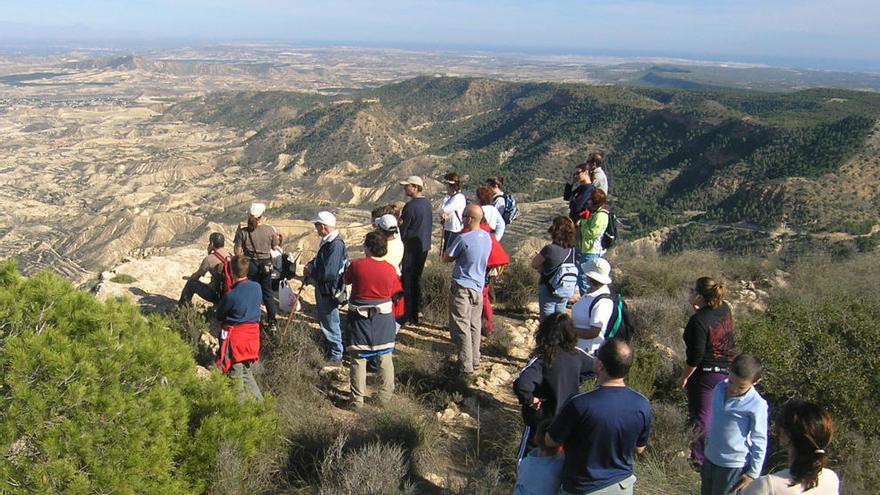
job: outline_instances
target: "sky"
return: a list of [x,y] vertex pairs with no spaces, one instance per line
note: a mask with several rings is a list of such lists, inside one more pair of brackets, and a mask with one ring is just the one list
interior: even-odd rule
[[836,67],[880,71],[880,1],[876,0],[584,0],[534,1],[516,0],[177,0],[0,0],[0,39],[49,32],[54,36],[132,38],[144,40],[187,39],[211,42],[243,40],[279,40],[297,42],[428,48],[462,48],[637,56],[679,56],[704,59],[760,62],[778,61],[777,65]]

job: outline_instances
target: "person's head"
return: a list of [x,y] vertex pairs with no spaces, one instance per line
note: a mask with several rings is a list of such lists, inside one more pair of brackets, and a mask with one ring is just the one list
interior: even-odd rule
[[336,230],[336,216],[327,211],[320,211],[316,217],[310,220],[310,221],[315,227],[317,233],[322,237],[327,235]]
[[264,219],[264,214],[267,206],[263,203],[252,203],[249,208],[248,215],[248,227],[254,228],[261,223]]
[[568,216],[560,215],[554,218],[551,226],[548,231],[551,237],[553,243],[564,248],[570,248],[574,247],[575,235],[575,229],[574,224]]
[[482,186],[476,189],[476,196],[478,201],[480,205],[487,205],[492,204],[494,193],[490,187],[486,186]]
[[602,286],[608,285],[612,283],[611,272],[611,267],[609,262],[603,258],[594,258],[584,266],[585,272],[584,274],[588,279],[590,287],[595,290]]
[[737,397],[747,393],[750,388],[761,380],[763,368],[762,362],[755,356],[748,354],[741,354],[734,359],[729,368],[727,392],[728,397]]
[[553,418],[546,418],[537,423],[535,430],[535,435],[533,440],[537,448],[539,449],[539,453],[545,456],[555,454],[556,449],[548,447],[546,444],[546,433],[553,421]]
[[399,218],[400,210],[395,203],[390,203],[390,204],[382,206],[376,208],[371,211],[371,218],[375,224],[375,220],[385,215],[393,215],[399,224]]
[[219,249],[225,247],[225,237],[222,233],[216,232],[212,232],[209,237],[209,249],[213,250],[214,249]]
[[446,186],[447,190],[450,194],[459,192],[462,188],[461,180],[458,174],[453,172],[449,172],[443,176],[443,182]]
[[597,354],[596,372],[599,376],[601,381],[608,378],[613,379],[623,379],[628,373],[633,363],[634,357],[633,351],[628,344],[623,341],[616,339],[606,340],[598,349]]
[[403,186],[405,193],[407,197],[415,197],[420,196],[424,188],[424,184],[421,178],[417,176],[411,176],[406,179],[398,183]]
[[538,357],[546,368],[551,366],[558,350],[570,351],[574,349],[577,342],[571,318],[566,312],[558,312],[547,316],[541,321],[535,334],[535,346],[534,355]]
[[574,182],[584,184],[590,182],[589,173],[589,163],[581,163],[576,166],[573,172],[573,178]]
[[249,266],[249,261],[247,257],[242,255],[240,256],[233,256],[230,262],[230,267],[233,277],[237,280],[243,279],[247,278]]
[[385,214],[373,220],[373,227],[379,232],[380,232],[387,238],[395,235],[398,231],[398,223],[396,217],[390,214]]
[[593,152],[588,155],[586,163],[590,171],[594,170],[601,167],[604,161],[604,154],[601,152]]
[[816,404],[795,399],[786,403],[783,407],[782,415],[779,425],[780,444],[787,449],[789,457],[790,472],[794,480],[791,486],[801,484],[804,491],[818,486],[818,475],[827,463],[828,457],[827,450],[833,435],[833,423],[829,414],[823,410]]
[[588,208],[592,213],[607,205],[607,194],[602,190],[597,188],[593,188],[591,192],[588,201]]
[[722,284],[711,277],[700,277],[695,282],[690,291],[690,301],[693,306],[697,308],[707,307],[713,309],[722,305],[724,293],[724,288]]
[[468,204],[462,215],[462,221],[467,229],[474,230],[478,229],[483,216],[482,208],[478,205],[472,204]]
[[364,248],[366,256],[381,258],[387,254],[387,237],[378,231],[371,231],[366,234],[364,242]]
[[502,190],[503,186],[503,181],[504,183],[503,177],[499,176],[495,176],[487,178],[486,183],[487,186],[493,189],[493,192]]

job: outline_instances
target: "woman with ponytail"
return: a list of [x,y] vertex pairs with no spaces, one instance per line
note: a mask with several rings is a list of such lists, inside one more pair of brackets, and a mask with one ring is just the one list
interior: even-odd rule
[[690,289],[689,303],[696,311],[687,324],[683,336],[686,346],[686,362],[677,383],[679,388],[686,389],[688,400],[689,420],[694,427],[698,435],[691,448],[691,461],[697,468],[703,465],[705,439],[711,415],[712,393],[716,385],[727,378],[730,364],[738,353],[735,348],[733,334],[734,327],[730,306],[723,300],[724,288],[722,284],[710,277],[700,277]]
[[833,429],[832,418],[815,404],[793,399],[784,406],[779,428],[779,438],[781,446],[786,449],[790,468],[773,474],[760,477],[748,486],[743,495],[793,495],[798,494],[821,495],[837,495],[839,491],[839,479],[834,472],[826,468],[828,456],[828,446],[831,440]]

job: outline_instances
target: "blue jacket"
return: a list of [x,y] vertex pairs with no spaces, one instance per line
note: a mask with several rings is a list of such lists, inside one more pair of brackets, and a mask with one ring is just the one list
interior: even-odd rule
[[216,310],[216,315],[217,319],[226,324],[234,324],[259,322],[261,318],[262,290],[260,285],[256,282],[248,280],[243,280],[235,283],[231,291],[222,296]]
[[767,449],[768,415],[768,404],[753,387],[741,396],[728,399],[726,395],[728,382],[725,380],[717,385],[712,394],[712,414],[706,440],[705,457],[718,466],[728,468],[746,468],[745,474],[754,479],[760,476]]
[[338,236],[332,240],[322,245],[319,249],[313,262],[313,267],[310,274],[310,278],[314,284],[319,293],[323,295],[330,295],[334,293],[341,282],[344,266],[347,256],[345,244],[343,240]]

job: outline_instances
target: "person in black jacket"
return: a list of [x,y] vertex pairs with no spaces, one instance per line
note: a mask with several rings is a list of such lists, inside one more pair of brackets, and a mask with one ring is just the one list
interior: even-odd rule
[[343,350],[339,311],[340,302],[335,296],[342,286],[342,279],[347,263],[347,257],[345,244],[339,236],[336,227],[336,218],[331,212],[323,211],[318,213],[317,217],[311,220],[321,238],[321,243],[315,258],[306,265],[304,272],[305,279],[314,284],[318,322],[327,344],[327,358],[333,366],[341,364],[343,356]]
[[536,345],[532,358],[513,383],[513,390],[521,405],[522,415],[525,427],[518,454],[518,459],[522,459],[528,452],[537,425],[541,420],[554,417],[561,409],[566,400],[578,392],[580,384],[594,372],[594,358],[575,346],[577,341],[571,319],[567,313],[557,312],[547,317],[541,322],[535,335]]
[[594,188],[591,182],[590,173],[588,163],[582,163],[575,167],[572,178],[574,181],[565,183],[563,194],[563,199],[569,203],[569,218],[577,225],[583,217],[584,212],[587,211],[590,194]]
[[421,301],[421,294],[420,281],[431,244],[432,222],[433,213],[430,201],[423,196],[424,184],[421,178],[417,176],[411,176],[400,182],[406,195],[410,199],[403,209],[401,215],[400,236],[404,244],[404,253],[402,261],[402,281],[405,297],[405,315],[397,321],[402,325],[409,323],[418,324]]

